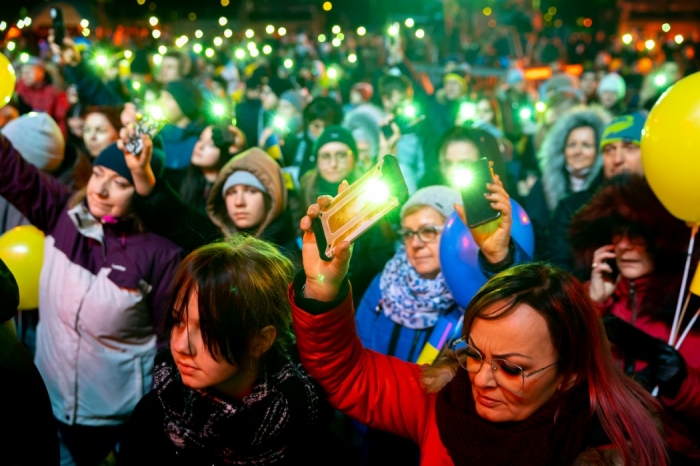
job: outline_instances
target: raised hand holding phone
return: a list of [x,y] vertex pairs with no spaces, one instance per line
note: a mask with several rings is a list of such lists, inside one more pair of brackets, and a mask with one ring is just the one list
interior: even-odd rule
[[615,261],[616,255],[614,251],[615,245],[605,245],[595,251],[593,255],[593,262],[591,266],[591,274],[589,290],[589,295],[594,301],[602,303],[610,297],[614,291],[620,277],[615,274],[612,265],[607,261]]
[[151,162],[153,150],[153,144],[149,134],[142,134],[138,137],[142,151],[137,155],[129,150],[130,144],[136,138],[134,126],[130,125],[120,130],[120,138],[117,142],[119,149],[123,151],[126,164],[131,172],[136,192],[142,196],[148,196],[152,191],[156,183],[156,178],[151,166]]

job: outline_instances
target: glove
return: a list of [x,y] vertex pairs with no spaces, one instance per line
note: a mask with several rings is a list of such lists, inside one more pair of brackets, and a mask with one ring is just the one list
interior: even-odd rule
[[667,344],[660,341],[657,348],[657,353],[655,358],[649,362],[653,376],[656,380],[658,384],[660,393],[667,398],[675,398],[679,391],[688,374],[686,363],[684,359],[677,350]]

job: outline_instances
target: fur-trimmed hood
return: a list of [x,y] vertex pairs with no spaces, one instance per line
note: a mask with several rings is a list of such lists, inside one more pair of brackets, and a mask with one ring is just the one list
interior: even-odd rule
[[550,128],[537,155],[539,165],[542,176],[542,184],[550,212],[554,210],[561,199],[571,192],[570,183],[570,176],[567,170],[564,152],[568,136],[571,131],[580,127],[590,127],[594,130],[597,153],[594,163],[584,181],[582,189],[590,188],[600,174],[602,167],[602,154],[600,150],[600,143],[602,134],[606,125],[610,120],[610,116],[601,109],[584,108],[574,109],[562,117]]

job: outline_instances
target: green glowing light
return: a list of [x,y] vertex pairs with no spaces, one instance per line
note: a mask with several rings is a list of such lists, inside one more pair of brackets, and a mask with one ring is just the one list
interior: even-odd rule
[[465,121],[474,120],[476,116],[476,105],[472,102],[465,102],[460,105],[459,111],[460,117]]
[[452,177],[452,184],[457,188],[461,189],[467,187],[472,184],[474,180],[474,176],[472,171],[467,168],[458,168],[454,173]]
[[374,203],[379,204],[385,203],[389,198],[391,194],[389,188],[386,183],[378,179],[374,179],[367,182],[362,195],[366,201]]
[[522,119],[530,119],[532,116],[532,110],[528,108],[524,108],[520,110],[519,114]]

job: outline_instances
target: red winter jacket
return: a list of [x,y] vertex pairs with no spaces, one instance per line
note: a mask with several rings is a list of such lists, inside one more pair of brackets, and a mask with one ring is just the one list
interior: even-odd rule
[[[679,350],[687,365],[688,375],[675,398],[671,399],[659,395],[659,400],[669,414],[669,419],[664,419],[666,439],[670,449],[683,454],[693,460],[700,461],[700,332],[694,330],[689,333]],[[658,320],[653,320],[642,312],[642,308],[649,279],[636,279],[632,285],[629,280],[621,279],[612,296],[603,303],[596,303],[602,315],[613,314],[652,336],[667,342],[670,335],[670,325]],[[638,360],[634,371],[642,370],[647,364]],[[632,323],[633,311],[636,305],[636,317]]]

